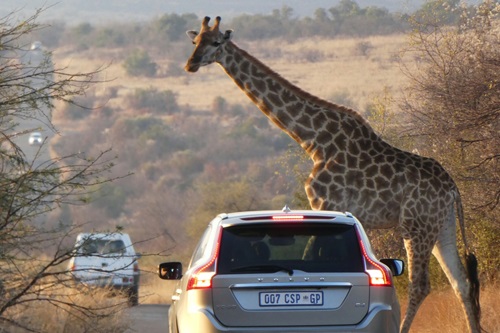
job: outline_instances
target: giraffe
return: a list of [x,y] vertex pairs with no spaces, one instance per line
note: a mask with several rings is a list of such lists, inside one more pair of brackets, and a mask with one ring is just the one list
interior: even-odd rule
[[[313,168],[305,184],[305,189],[311,208],[315,210],[334,210],[349,211],[355,214],[367,228],[388,228],[399,227],[402,231],[408,262],[409,285],[408,304],[401,326],[401,333],[408,333],[418,309],[430,291],[429,264],[431,253],[436,257],[448,278],[465,312],[468,328],[471,333],[480,332],[479,284],[476,258],[470,250],[465,238],[463,211],[459,190],[451,177],[436,160],[400,150],[381,139],[360,114],[348,108],[330,103],[298,88],[232,42],[232,30],[220,31],[219,27],[221,18],[217,17],[213,26],[209,26],[210,17],[204,17],[200,31],[186,31],[195,47],[185,67],[187,72],[196,72],[202,66],[217,63],[235,83],[270,120],[299,144],[313,161]],[[461,236],[465,245],[465,268],[461,261],[457,248],[456,231],[456,216],[461,232]]]

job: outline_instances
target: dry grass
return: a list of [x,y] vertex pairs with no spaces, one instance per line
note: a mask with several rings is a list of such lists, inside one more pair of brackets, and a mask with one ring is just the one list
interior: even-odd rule
[[[127,318],[124,310],[128,308],[125,298],[119,297],[110,297],[108,293],[102,290],[95,290],[83,289],[77,292],[74,288],[62,290],[58,290],[57,296],[51,295],[44,300],[32,301],[10,309],[6,317],[10,318],[14,322],[20,323],[23,327],[34,329],[36,331],[60,333],[84,333],[89,332],[112,333],[124,332],[131,324]],[[0,327],[7,330],[4,332],[17,333],[23,333],[28,331],[23,328],[15,326],[7,327]]]
[[[352,38],[346,39],[325,40],[313,38],[288,42],[280,40],[269,40],[249,43],[234,37],[236,43],[284,77],[301,88],[319,97],[329,100],[335,95],[342,94],[348,95],[353,104],[348,106],[361,110],[376,96],[381,94],[384,87],[390,87],[396,96],[399,89],[405,82],[405,78],[400,71],[395,58],[406,40],[404,34],[403,35],[379,36],[361,39]],[[174,77],[144,78],[139,77],[131,78],[126,75],[123,66],[123,54],[118,51],[92,51],[92,53],[71,53],[54,50],[54,60],[58,67],[68,66],[67,71],[82,72],[91,71],[102,65],[111,64],[103,72],[100,79],[113,81],[100,84],[95,87],[95,95],[104,95],[112,88],[118,90],[118,96],[109,100],[109,106],[120,106],[122,97],[139,88],[155,87],[160,90],[170,90],[176,93],[179,105],[188,105],[194,108],[205,110],[210,109],[215,97],[221,96],[230,103],[249,104],[249,100],[224,73],[219,66],[208,66],[200,69],[199,73],[193,74],[184,73],[180,76]],[[372,47],[367,56],[355,51],[359,43],[369,43]],[[161,66],[169,59],[153,59]],[[178,64],[179,68],[185,64]]]
[[[405,78],[400,71],[395,58],[404,44],[405,39],[404,35],[393,35],[391,36],[377,36],[364,39],[353,38],[328,40],[314,39],[302,40],[289,44],[284,44],[270,41],[266,46],[280,45],[284,57],[279,57],[265,62],[272,68],[290,81],[305,90],[319,97],[329,100],[334,96],[340,93],[346,93],[355,104],[349,106],[359,110],[364,108],[374,97],[380,94],[384,87],[390,87],[396,95],[398,89],[405,83]],[[357,53],[356,48],[359,43],[368,43],[373,47],[367,56]],[[311,62],[306,55],[313,51],[323,56],[316,61]],[[257,51],[255,56],[259,57],[258,51],[262,44],[249,46],[247,50],[251,53]]]
[[139,291],[139,302],[142,304],[170,304],[173,293],[175,287],[176,281],[169,281],[161,280],[155,272],[151,270],[144,271],[144,267],[142,267],[141,275],[141,279]]
[[[450,288],[445,291],[433,292],[424,302],[417,315],[410,331],[412,333],[448,333],[467,332],[467,329],[464,317],[464,313],[459,303],[457,298]],[[481,326],[489,333],[500,333],[500,304],[498,301],[498,285],[491,285],[481,289],[481,299],[482,317]],[[402,312],[404,313],[406,305],[403,297],[401,300],[402,308]]]

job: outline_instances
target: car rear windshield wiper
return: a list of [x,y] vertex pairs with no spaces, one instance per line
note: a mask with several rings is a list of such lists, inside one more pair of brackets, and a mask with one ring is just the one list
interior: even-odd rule
[[290,276],[292,276],[294,271],[291,268],[283,266],[277,265],[251,265],[247,266],[242,266],[231,269],[230,273],[231,272],[262,272],[269,273],[274,272],[283,271],[287,272]]

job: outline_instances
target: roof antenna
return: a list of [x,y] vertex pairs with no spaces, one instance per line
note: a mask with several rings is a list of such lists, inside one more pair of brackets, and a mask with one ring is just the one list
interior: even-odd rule
[[287,204],[284,204],[286,205],[282,208],[282,212],[286,213],[290,213],[291,211],[291,210]]

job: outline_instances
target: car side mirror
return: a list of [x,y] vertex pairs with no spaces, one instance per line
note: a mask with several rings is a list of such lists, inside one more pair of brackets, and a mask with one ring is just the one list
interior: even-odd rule
[[158,272],[160,278],[166,280],[179,280],[182,276],[182,263],[178,262],[169,262],[165,263],[162,263],[159,265]]
[[380,261],[388,267],[391,271],[394,277],[395,276],[399,276],[403,274],[404,270],[404,261],[397,259],[381,259]]

